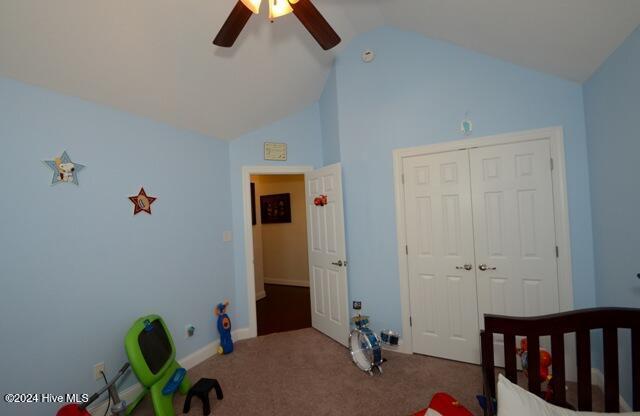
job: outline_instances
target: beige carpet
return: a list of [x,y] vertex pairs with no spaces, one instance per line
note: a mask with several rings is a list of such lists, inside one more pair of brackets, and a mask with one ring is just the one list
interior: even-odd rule
[[[218,416],[258,415],[262,416],[307,415],[408,415],[426,406],[436,391],[447,391],[475,413],[480,413],[474,395],[481,390],[481,372],[478,366],[416,355],[408,355],[385,351],[383,355],[388,361],[383,365],[384,374],[371,376],[359,370],[352,362],[347,349],[312,328],[295,331],[268,335],[235,343],[235,352],[227,356],[216,356],[189,370],[189,377],[193,383],[202,377],[217,378],[223,389],[224,397],[222,401],[215,400],[215,392],[211,394],[212,414]],[[149,400],[144,401],[133,415],[154,415]],[[190,415],[202,415],[199,399],[193,399]],[[175,401],[176,414],[181,416],[184,397],[177,395]]]
[[[233,353],[226,356],[216,356],[189,370],[189,376],[193,384],[202,377],[219,379],[225,398],[219,402],[211,392],[212,414],[218,416],[254,415],[258,416],[317,415],[405,416],[427,406],[434,393],[444,391],[455,397],[474,414],[482,414],[474,396],[481,392],[481,370],[479,366],[419,355],[408,355],[386,351],[382,354],[388,361],[383,364],[384,374],[371,376],[359,370],[352,362],[347,349],[312,328],[289,332],[277,333],[237,342]],[[154,415],[149,400],[145,400],[133,415]],[[602,392],[594,386],[594,410],[603,409]],[[202,416],[202,408],[198,399],[194,397],[189,415]],[[177,414],[181,415],[185,397],[178,395],[173,403]],[[571,403],[575,403],[576,389],[574,382],[569,384],[567,397]],[[519,384],[526,385],[526,379],[519,373]]]

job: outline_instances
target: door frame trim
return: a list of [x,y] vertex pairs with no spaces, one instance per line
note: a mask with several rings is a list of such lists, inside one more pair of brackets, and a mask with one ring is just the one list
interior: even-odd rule
[[[255,272],[254,267],[253,240],[251,212],[251,191],[250,184],[252,175],[287,175],[304,174],[314,169],[311,165],[288,166],[256,165],[258,166],[242,166],[242,180],[243,216],[244,246],[248,308],[249,331],[248,338],[253,338],[257,336],[256,296],[255,289]],[[306,185],[305,187],[305,199],[306,197]]]
[[466,149],[516,143],[544,139],[549,139],[550,147],[550,152],[554,165],[551,172],[554,202],[555,230],[556,241],[559,249],[558,268],[558,288],[560,312],[574,309],[570,230],[566,176],[566,168],[563,133],[561,126],[552,127],[476,138],[445,142],[422,146],[397,149],[393,150],[393,159],[398,257],[402,321],[402,336],[404,340],[400,350],[405,353],[414,353],[410,321],[411,310],[410,305],[408,259],[405,248],[407,244],[404,203],[405,199],[403,180],[403,158]]

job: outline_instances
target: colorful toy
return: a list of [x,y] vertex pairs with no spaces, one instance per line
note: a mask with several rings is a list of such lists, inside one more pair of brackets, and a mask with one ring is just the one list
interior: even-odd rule
[[[191,385],[188,378],[175,359],[175,347],[169,331],[163,320],[157,315],[148,315],[135,321],[125,337],[125,349],[132,369],[143,388],[143,392],[126,408],[129,415],[147,394],[151,395],[155,416],[174,416],[173,403],[173,397],[176,390],[183,394],[187,393]],[[164,389],[168,394],[163,394]]]
[[179,387],[187,373],[186,369],[182,368],[178,368],[174,373],[170,379],[165,385],[162,390],[163,395],[170,395],[176,392]]
[[226,301],[217,305],[215,309],[215,313],[218,318],[217,321],[217,328],[220,334],[220,344],[218,348],[218,353],[222,355],[223,354],[230,354],[233,350],[233,342],[231,336],[231,321],[226,313],[226,309],[229,303],[230,302]]
[[321,195],[318,197],[314,198],[314,205],[317,206],[324,206],[328,203],[328,199],[327,195]]
[[[539,351],[540,359],[539,357],[540,366],[538,374],[541,383],[547,383],[545,391],[545,400],[550,401],[553,396],[553,391],[550,382],[552,378],[549,367],[552,365],[552,357],[550,353],[541,347]],[[520,347],[517,352],[521,359],[521,363],[525,376],[530,377],[528,366],[528,349],[527,338],[521,339]]]
[[473,414],[463,406],[453,397],[445,393],[439,392],[434,395],[428,407],[414,414],[413,416],[473,416]]
[[377,369],[379,373],[383,373],[381,365],[385,361],[382,357],[382,350],[380,346],[380,339],[372,330],[368,328],[369,317],[359,314],[351,318],[351,322],[357,327],[351,331],[349,339],[349,346],[352,359],[358,368],[373,376],[373,370]]
[[[552,378],[549,367],[552,365],[552,357],[550,353],[544,349],[540,348],[539,352],[540,356],[539,360],[540,364],[538,375],[541,383],[547,383],[544,393],[544,399],[547,401],[551,401],[553,397],[553,390],[550,382]],[[529,377],[528,364],[528,346],[526,337],[521,339],[520,348],[515,352],[520,356],[522,368],[525,376]],[[477,395],[476,397],[482,409],[486,411],[488,402],[487,397],[482,395]],[[495,398],[492,398],[491,404],[495,413],[497,410],[497,404]]]

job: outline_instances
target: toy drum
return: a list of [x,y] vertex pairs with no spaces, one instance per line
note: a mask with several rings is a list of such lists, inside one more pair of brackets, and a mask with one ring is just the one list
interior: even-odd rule
[[384,329],[386,330],[382,330],[380,335],[382,343],[388,344],[393,346],[397,346],[399,342],[399,336],[396,332],[389,330]]
[[376,334],[366,327],[362,327],[351,331],[349,340],[350,350],[353,361],[357,367],[366,372],[372,373],[374,367],[377,367],[381,372],[382,357],[382,353],[379,340]]

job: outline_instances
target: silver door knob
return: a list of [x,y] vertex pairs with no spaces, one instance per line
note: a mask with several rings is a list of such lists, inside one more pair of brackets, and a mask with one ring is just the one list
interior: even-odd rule
[[473,267],[472,264],[466,264],[462,266],[456,266],[456,269],[459,270],[464,270],[468,271],[472,270]]
[[333,262],[330,264],[340,267],[344,266],[343,265],[343,264],[342,260],[337,261],[339,262]]
[[485,265],[487,264],[481,264],[478,266],[479,270],[484,271],[491,271],[496,270],[496,267]]

